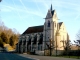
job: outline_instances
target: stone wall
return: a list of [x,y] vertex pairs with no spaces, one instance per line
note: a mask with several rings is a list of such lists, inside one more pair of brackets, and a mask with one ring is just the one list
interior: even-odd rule
[[35,51],[35,54],[40,55],[44,55],[44,51]]
[[61,54],[65,51],[63,50],[57,50],[57,54],[55,49],[54,51],[53,49],[52,54],[53,55],[63,55]]

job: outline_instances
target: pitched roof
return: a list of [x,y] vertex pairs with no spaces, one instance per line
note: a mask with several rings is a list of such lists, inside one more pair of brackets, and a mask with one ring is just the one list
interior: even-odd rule
[[[43,32],[44,26],[45,25],[39,25],[41,26],[37,26],[29,27],[25,32],[24,31],[22,35],[25,34],[35,33],[39,32]],[[58,25],[59,23],[59,28],[60,28],[63,22],[59,22]]]
[[29,27],[23,34],[28,34],[32,33],[43,32],[44,26],[42,25],[40,26]]
[[59,23],[59,30],[63,22],[59,22],[58,25]]
[[54,11],[56,11],[55,10],[51,11],[52,17],[54,15]]

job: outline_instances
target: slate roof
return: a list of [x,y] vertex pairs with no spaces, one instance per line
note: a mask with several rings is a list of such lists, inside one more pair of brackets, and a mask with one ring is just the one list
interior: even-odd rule
[[29,27],[23,34],[28,34],[32,33],[43,32],[44,26],[42,25],[40,26]]
[[54,11],[56,10],[53,10],[52,5],[51,3],[51,8],[50,8],[52,16],[54,15]]
[[63,22],[59,22],[58,25],[59,23],[59,30]]
[[[36,26],[30,27],[22,34],[28,34],[32,33],[43,32],[44,26],[45,25],[39,25],[41,26]],[[59,29],[60,27],[61,26],[63,22],[59,22],[58,25],[59,23]]]
[[54,15],[54,11],[56,11],[55,10],[51,11],[52,17]]

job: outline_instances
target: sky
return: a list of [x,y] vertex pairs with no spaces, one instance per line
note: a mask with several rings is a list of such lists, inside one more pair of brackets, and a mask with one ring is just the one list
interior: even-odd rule
[[80,29],[79,24],[80,26],[80,0],[2,0],[2,2],[0,4],[0,20],[3,21],[5,25],[9,28],[14,29],[14,28],[18,31],[19,31],[20,34],[22,34],[28,27],[33,26],[43,25],[45,21],[44,17],[45,18],[47,13],[50,8],[50,7],[52,3],[53,9],[54,9],[56,10],[58,18],[60,19],[59,22],[64,22],[65,25],[68,33],[70,37],[71,40],[75,40],[76,39],[76,35],[79,31]]

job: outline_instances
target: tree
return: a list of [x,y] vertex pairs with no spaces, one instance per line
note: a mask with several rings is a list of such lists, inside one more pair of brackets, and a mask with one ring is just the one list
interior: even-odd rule
[[70,49],[71,43],[70,42],[72,41],[69,40],[65,41],[63,40],[61,41],[63,44],[64,49],[63,56],[64,54],[69,56],[70,58],[70,56],[69,52],[71,48]]
[[10,39],[10,45],[13,46],[14,44],[14,36],[11,36]]
[[68,40],[64,43],[66,44],[65,48],[64,48],[67,53],[67,54],[69,57],[70,59],[70,53],[71,47],[70,49],[71,45],[71,41],[69,40]]
[[76,40],[80,40],[80,29],[76,35]]
[[0,47],[3,47],[3,42],[1,36],[0,39]]
[[9,28],[5,26],[3,22],[0,20],[0,46],[4,45],[4,43],[9,44],[12,46],[15,46],[18,42],[18,38],[20,35],[16,29],[14,29],[14,30]]
[[77,54],[79,59],[80,53],[80,40],[75,40],[77,41],[74,41],[76,45],[77,48],[78,46],[78,51]]
[[7,30],[3,32],[5,33],[8,40],[7,39],[8,43],[10,42],[10,38],[13,34],[12,30],[10,29],[5,29]]
[[16,45],[18,41],[18,36],[17,38],[16,34],[15,34],[11,36],[10,39],[10,45],[14,47],[15,49],[15,45]]
[[79,59],[80,49],[80,29],[76,35],[76,40],[74,42],[76,46],[77,48],[78,46],[78,53],[77,54]]
[[8,40],[6,35],[3,31],[1,34],[2,41],[5,43],[8,43]]

